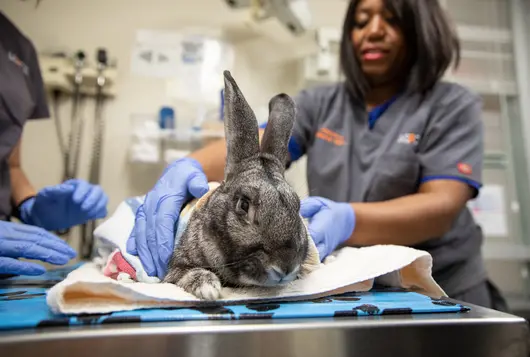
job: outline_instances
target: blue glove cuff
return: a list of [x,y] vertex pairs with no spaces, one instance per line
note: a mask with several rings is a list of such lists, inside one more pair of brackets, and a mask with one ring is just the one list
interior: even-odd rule
[[350,212],[350,220],[348,221],[350,225],[349,232],[351,233],[347,236],[346,240],[353,234],[356,224],[356,215],[354,210],[351,204],[347,203],[343,203],[348,206],[347,207],[348,212]]
[[34,224],[31,213],[36,197],[37,196],[30,196],[22,201],[18,206],[17,209],[18,213],[18,217],[23,223],[27,224],[34,225]]

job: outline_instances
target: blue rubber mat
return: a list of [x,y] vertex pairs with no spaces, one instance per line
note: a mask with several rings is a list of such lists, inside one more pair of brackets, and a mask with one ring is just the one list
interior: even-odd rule
[[351,293],[303,302],[254,304],[204,307],[205,308],[175,308],[149,309],[103,314],[71,316],[52,314],[46,304],[46,291],[66,276],[76,266],[52,271],[41,277],[19,277],[0,280],[0,330],[8,330],[28,328],[43,328],[53,326],[67,326],[135,322],[210,320],[261,319],[333,317],[432,313],[459,313],[469,311],[468,307],[442,299],[433,299],[416,293],[393,289],[378,289],[363,293]]

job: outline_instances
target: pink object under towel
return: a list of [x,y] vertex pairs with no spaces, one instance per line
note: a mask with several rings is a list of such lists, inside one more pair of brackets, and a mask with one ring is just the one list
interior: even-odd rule
[[[103,274],[115,280],[119,280],[120,274],[122,274],[121,276],[126,279],[129,278],[136,282],[137,279],[136,272],[134,268],[127,262],[121,253],[119,249],[116,249],[109,257],[106,265],[103,269]],[[123,274],[127,274],[127,276],[123,276]]]

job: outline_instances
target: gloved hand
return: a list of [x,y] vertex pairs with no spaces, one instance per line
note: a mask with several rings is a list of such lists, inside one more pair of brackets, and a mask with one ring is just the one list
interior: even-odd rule
[[309,197],[301,201],[301,207],[300,212],[303,217],[309,219],[308,231],[316,245],[321,261],[325,258],[350,237],[354,231],[356,219],[353,207],[347,203],[338,203],[322,197]]
[[34,263],[20,261],[16,258],[23,258],[43,261],[52,264],[63,265],[76,256],[76,252],[66,243],[58,237],[41,228],[12,222],[0,221],[0,274],[31,275],[40,275],[46,272],[44,267]]
[[156,276],[162,280],[165,276],[170,258],[174,247],[174,236],[182,206],[193,197],[198,198],[202,197],[209,189],[207,179],[199,162],[190,158],[184,158],[175,161],[167,167],[154,187],[146,196],[144,204],[140,206],[136,214],[135,226],[127,242],[127,252],[134,255],[138,255],[146,272],[150,276]]
[[23,222],[29,224],[53,231],[68,229],[73,226],[86,223],[87,221],[104,218],[107,214],[107,208],[108,198],[100,186],[91,184],[83,180],[75,179],[70,179],[61,184],[44,188],[35,197],[28,200],[23,203],[20,208],[20,217]]

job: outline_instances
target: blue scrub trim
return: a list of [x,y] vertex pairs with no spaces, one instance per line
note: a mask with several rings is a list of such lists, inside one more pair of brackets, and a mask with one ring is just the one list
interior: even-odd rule
[[297,160],[303,155],[302,150],[299,144],[298,144],[293,136],[291,136],[291,137],[288,144],[288,151],[290,155],[290,161],[293,162]]
[[374,127],[376,122],[390,106],[397,98],[399,96],[395,96],[391,98],[391,99],[384,103],[372,109],[368,114],[368,123],[370,131]]
[[[288,145],[288,150],[290,157],[290,161],[293,162],[299,159],[303,154],[301,146],[298,144],[293,136],[291,136]],[[261,129],[265,129],[266,125],[267,127],[267,122],[260,124],[259,127]]]
[[482,186],[481,184],[473,180],[462,177],[457,176],[445,175],[436,175],[434,176],[427,176],[423,178],[422,178],[420,182],[423,183],[434,180],[454,180],[459,181],[465,183],[479,191]]

